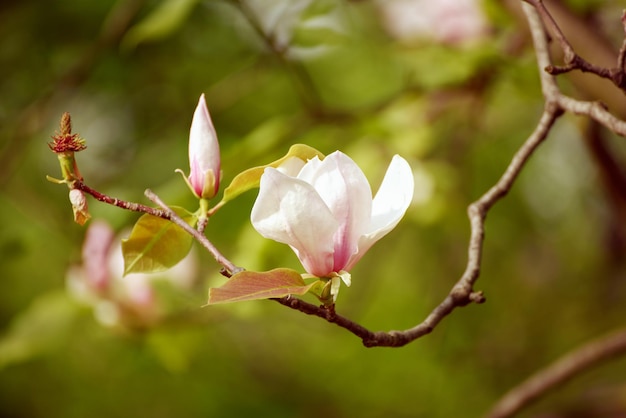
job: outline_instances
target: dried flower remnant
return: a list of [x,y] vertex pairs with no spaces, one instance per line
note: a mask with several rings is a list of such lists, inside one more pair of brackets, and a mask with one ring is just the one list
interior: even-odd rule
[[75,222],[80,225],[84,225],[91,217],[90,212],[89,214],[88,206],[85,194],[81,190],[75,189],[71,189],[69,193],[69,199],[72,205],[74,217]]

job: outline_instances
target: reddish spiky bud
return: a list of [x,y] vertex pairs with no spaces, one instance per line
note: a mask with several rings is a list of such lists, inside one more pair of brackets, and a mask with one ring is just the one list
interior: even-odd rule
[[84,139],[80,138],[78,134],[72,134],[71,121],[70,113],[65,112],[62,116],[60,124],[60,132],[58,132],[52,136],[53,141],[48,143],[48,145],[52,151],[58,154],[69,152],[76,152],[84,150],[86,147]]

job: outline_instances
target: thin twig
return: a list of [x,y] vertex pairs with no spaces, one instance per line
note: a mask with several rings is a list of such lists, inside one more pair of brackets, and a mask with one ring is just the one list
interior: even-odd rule
[[522,4],[524,12],[526,13],[534,43],[541,81],[542,86],[542,90],[546,103],[552,103],[557,106],[563,111],[567,111],[577,115],[587,116],[599,123],[618,135],[626,137],[626,123],[613,115],[600,102],[576,100],[561,93],[555,80],[554,74],[544,70],[552,65],[551,60],[546,32],[542,24],[542,16],[541,11],[547,12],[544,7],[538,9],[530,5],[537,3],[543,5],[541,1],[534,1],[526,0],[527,4]]
[[572,64],[574,61],[577,55],[569,42],[566,38],[558,25],[545,6],[542,0],[523,0],[527,3],[533,5],[552,34],[556,39],[560,45],[564,53],[564,60],[566,64]]
[[237,266],[220,253],[214,245],[209,241],[207,237],[197,230],[192,227],[179,216],[170,208],[155,194],[148,188],[145,192],[146,197],[161,207],[165,211],[168,216],[168,219],[194,237],[215,259],[223,268],[221,273],[227,277],[230,277],[238,272],[243,271],[243,268]]
[[614,133],[623,137],[626,137],[626,123],[613,115],[608,111],[604,105],[599,102],[581,101],[563,95],[559,95],[558,100],[559,105],[562,109],[577,115],[581,115],[589,117],[607,128]]
[[[625,39],[617,59],[617,68],[606,68],[595,65],[589,62],[576,53],[558,25],[544,4],[543,0],[522,0],[534,7],[547,27],[559,44],[564,54],[564,66],[557,66],[550,64],[544,67],[547,72],[553,75],[557,75],[566,73],[575,70],[592,73],[602,78],[610,80],[619,88],[626,93],[626,75],[624,65],[624,57],[626,53],[626,39]],[[621,20],[624,21],[624,16]]]
[[488,418],[507,418],[513,416],[522,409],[548,392],[558,387],[578,375],[612,358],[626,354],[626,328],[592,341],[572,351],[533,375],[516,387],[512,389],[500,399],[486,416]]
[[243,269],[235,265],[220,253],[217,249],[202,232],[193,228],[186,222],[149,189],[145,191],[145,195],[152,201],[163,209],[157,209],[138,203],[130,202],[108,196],[93,189],[85,184],[81,181],[76,180],[72,184],[72,188],[78,189],[92,196],[98,201],[132,211],[144,213],[171,221],[191,235],[212,254],[216,261],[223,267],[222,274],[229,277],[243,270]]
[[72,188],[78,189],[90,195],[99,201],[108,204],[122,208],[127,210],[149,214],[158,217],[169,220],[171,220],[168,212],[163,210],[154,208],[138,203],[130,202],[120,199],[111,197],[95,190],[85,184],[81,181],[74,181],[72,184]]

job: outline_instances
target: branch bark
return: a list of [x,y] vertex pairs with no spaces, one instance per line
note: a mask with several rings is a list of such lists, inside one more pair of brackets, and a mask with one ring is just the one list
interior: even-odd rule
[[626,75],[624,67],[624,54],[626,54],[626,39],[616,59],[616,67],[612,68],[607,68],[592,64],[576,53],[574,49],[561,30],[542,0],[523,0],[534,7],[541,17],[543,21],[559,44],[564,54],[564,66],[556,66],[551,63],[546,66],[544,70],[553,75],[557,75],[569,72],[573,70],[579,70],[583,72],[588,72],[609,80],[624,93],[626,93]]
[[584,345],[572,351],[530,377],[518,386],[512,389],[500,399],[486,416],[486,418],[506,418],[514,416],[519,411],[544,395],[567,382],[576,376],[613,358],[626,354],[626,329],[621,329]]

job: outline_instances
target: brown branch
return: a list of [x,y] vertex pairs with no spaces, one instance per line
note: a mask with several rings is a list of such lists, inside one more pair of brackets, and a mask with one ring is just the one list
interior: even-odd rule
[[[603,362],[617,356],[626,354],[626,328],[612,334],[586,344],[564,356],[552,364],[536,373],[518,386],[512,389],[495,404],[487,415],[488,418],[503,418],[510,417],[540,397],[579,374]],[[544,88],[544,95],[547,91],[546,102],[556,105],[560,110],[587,116],[600,123],[619,135],[626,136],[626,124],[612,115],[601,105],[595,102],[583,102],[567,97],[560,92],[549,75],[541,71],[542,83],[550,82],[554,87]],[[527,1],[536,6],[523,5],[529,22],[539,64],[541,68],[550,61],[547,41],[545,32],[542,28],[540,15],[545,18],[542,8],[536,5],[542,5],[542,1]]]
[[[573,48],[552,16],[545,6],[543,0],[522,0],[535,7],[544,22],[560,46],[564,54],[564,66],[557,66],[550,64],[545,67],[545,70],[552,75],[557,75],[569,72],[575,70],[592,73],[600,77],[612,81],[615,86],[626,93],[626,75],[624,65],[624,61],[626,54],[626,37],[617,58],[617,67],[613,68],[606,68],[595,65],[589,62],[576,53]],[[624,22],[624,16],[622,16],[622,22]]]
[[506,418],[512,416],[545,394],[570,380],[577,375],[613,358],[626,354],[626,328],[592,341],[572,351],[530,377],[518,386],[512,389],[500,399],[486,416],[488,418]]
[[119,207],[127,210],[144,213],[168,220],[172,219],[167,211],[150,207],[142,204],[126,201],[108,196],[93,189],[85,184],[81,181],[74,181],[71,186],[72,188],[80,190],[90,195],[100,202]]
[[574,114],[579,115],[587,116],[604,126],[614,133],[623,137],[626,137],[626,123],[613,115],[608,111],[604,105],[599,102],[582,101],[571,98],[564,95],[560,94],[558,98],[558,103],[561,108]]

